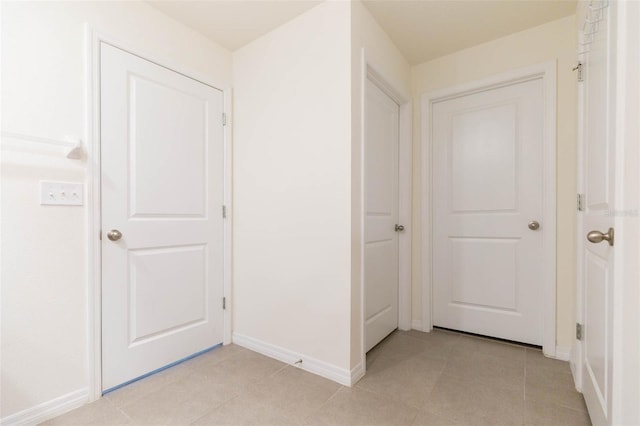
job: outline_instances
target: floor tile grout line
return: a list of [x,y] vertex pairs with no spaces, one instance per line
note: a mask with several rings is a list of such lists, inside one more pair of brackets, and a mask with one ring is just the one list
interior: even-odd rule
[[[238,355],[243,353],[247,351],[247,349],[239,346],[236,346],[240,349],[221,358],[212,362],[205,364],[212,366],[220,364],[229,360]],[[207,355],[206,353],[188,361],[194,361],[184,366],[192,371],[200,366],[196,365],[199,360],[201,364],[205,363],[204,358],[200,357]],[[223,347],[218,349],[224,349],[224,345]]]
[[204,413],[203,415],[195,419],[191,422],[188,424],[191,425],[195,423],[206,416],[220,409],[224,406],[228,404],[232,401],[238,398],[242,394],[238,393],[232,397],[227,400],[220,403]]
[[586,410],[577,409],[577,408],[561,404],[555,404],[554,402],[554,405],[574,411],[580,413],[584,413],[588,415],[588,411]]
[[[252,381],[245,386],[242,386],[238,393],[225,401],[219,403],[205,413],[203,416],[212,412],[241,395],[243,390],[248,386],[258,383],[269,378],[286,368],[289,364],[282,363],[283,365],[276,371],[262,378],[256,379]],[[189,373],[180,378],[177,378],[161,386],[148,394],[136,399],[137,400],[158,393],[174,384],[179,380],[187,378],[194,375],[198,375],[198,372],[193,370],[187,369]],[[242,350],[228,356],[210,365],[218,366],[221,363],[228,360],[233,356],[246,351],[243,347]],[[127,406],[131,405],[136,401],[132,401],[128,404],[125,404],[118,409],[128,416],[127,417],[132,419],[134,423],[139,424],[124,411]],[[113,400],[109,402],[113,404]]]
[[314,410],[311,411],[308,415],[303,418],[303,422],[304,422],[312,416],[314,415],[328,405],[329,403],[342,389],[347,388],[346,386],[342,385],[340,385],[337,390],[330,395],[327,399]]
[[[365,388],[359,387],[358,390],[374,395],[378,397],[386,399],[387,397],[372,390],[367,389]],[[404,405],[406,407],[412,408],[416,408],[410,405],[405,402],[394,400],[394,402]],[[353,389],[355,388],[350,388]]]
[[127,413],[123,410],[120,407],[116,406],[114,402],[107,398],[104,399],[106,399],[108,404],[118,412],[122,414],[124,417],[128,419],[135,424],[138,425],[138,422],[134,419]]
[[[402,336],[412,338],[410,339],[418,340],[424,342],[428,342],[429,339],[426,339],[419,337],[411,335],[405,332],[401,333],[397,333],[398,336]],[[455,336],[455,340],[459,340],[461,334],[457,333],[449,332],[438,332],[438,334],[443,333],[448,335],[450,334]],[[422,333],[429,334],[434,333],[434,331],[430,331],[432,332],[424,332]]]
[[584,413],[588,415],[588,411],[576,408],[575,407],[553,401],[552,401],[541,399],[531,398],[533,399],[529,399],[526,401],[535,402],[541,404],[549,404],[559,408],[562,408],[570,410],[576,412],[580,413]]
[[275,376],[289,367],[294,367],[291,365],[286,363],[282,363],[285,364],[280,368],[270,374],[266,376],[262,379],[256,382],[261,382],[264,380],[270,379]]
[[[412,409],[416,411],[416,416],[419,411],[421,411],[421,409],[405,402],[403,401],[396,400],[392,400],[394,403],[399,404],[405,407]],[[380,398],[386,399],[387,397],[386,395],[380,394],[372,390],[360,387],[357,389],[373,395]],[[415,419],[415,418],[411,421],[412,424]],[[433,387],[430,392],[430,394],[433,390]]]
[[[112,399],[112,393],[110,393],[101,397],[106,399],[121,411],[126,414],[124,408],[133,404],[140,400],[158,392],[174,384],[179,380],[187,378],[194,373],[190,369],[185,368],[189,373],[157,385],[155,389],[139,394],[141,392],[134,390],[136,389],[131,390],[130,386],[138,384],[138,386],[151,383],[151,378],[157,378],[161,376],[152,375],[139,381],[132,383],[113,392],[113,393],[126,390],[128,389],[130,392],[134,392],[135,397],[129,396],[128,400],[119,405],[116,404]],[[156,374],[161,374],[170,371],[177,371],[175,370],[168,369]],[[179,365],[171,367],[172,368],[179,367]]]

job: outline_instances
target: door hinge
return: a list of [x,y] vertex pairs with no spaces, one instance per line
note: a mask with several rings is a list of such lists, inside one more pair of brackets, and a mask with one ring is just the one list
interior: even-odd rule
[[222,306],[223,310],[226,310],[226,297],[223,297],[222,302]]
[[582,340],[583,334],[583,325],[579,323],[576,323],[576,339],[578,340]]
[[101,242],[102,238],[102,230],[100,230],[99,233],[99,239]]
[[227,122],[227,118],[226,113],[222,113],[222,125],[225,126],[226,126]]
[[580,211],[584,211],[585,209],[585,198],[584,194],[577,193],[577,210]]
[[222,217],[225,218],[227,217],[227,212],[226,205],[223,205],[222,208]]
[[573,71],[577,71],[577,81],[579,82],[583,82],[584,80],[583,68],[583,64],[580,62],[578,62],[577,66],[573,68]]

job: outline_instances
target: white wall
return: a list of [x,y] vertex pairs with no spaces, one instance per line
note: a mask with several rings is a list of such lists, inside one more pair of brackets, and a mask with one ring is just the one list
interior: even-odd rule
[[362,128],[364,117],[363,103],[365,71],[363,61],[363,49],[366,62],[380,74],[393,89],[409,101],[411,96],[410,83],[411,79],[410,66],[388,36],[359,0],[354,0],[351,7],[351,72],[352,80],[351,89],[352,107],[351,120],[352,139],[351,160],[351,214],[352,261],[351,266],[352,287],[351,296],[351,367],[355,368],[363,362],[362,335],[363,326],[361,305],[362,273],[362,219],[363,215],[362,196],[362,145],[363,139]]
[[[558,340],[564,344],[569,341],[574,299],[575,91],[575,77],[570,73],[575,47],[574,18],[567,18],[411,68],[360,2],[325,2],[234,53],[232,74],[230,53],[141,2],[3,2],[2,31],[2,131],[54,138],[68,134],[85,135],[85,57],[83,23],[153,55],[227,85],[234,79],[234,285],[233,289],[234,334],[271,345],[346,374],[362,362],[360,288],[361,193],[362,47],[371,63],[398,91],[410,93],[410,76],[416,100],[422,92],[484,77],[516,67],[558,58],[558,209]],[[86,207],[41,207],[38,203],[39,180],[84,181],[86,162],[62,158],[60,150],[16,139],[2,137],[2,339],[1,418],[87,388],[86,341],[87,289]],[[419,102],[415,104],[414,143],[413,299],[420,301],[420,167]],[[414,319],[420,319],[420,305],[414,302]]]
[[[84,182],[87,162],[63,158],[62,150],[2,136],[2,221],[1,225],[2,271],[1,390],[0,417],[4,418],[63,396],[86,390],[88,381],[87,362],[87,247],[86,207],[44,207],[39,205],[38,182],[44,180]],[[142,2],[2,2],[2,131],[57,139],[69,133],[85,138],[85,57],[84,22],[96,29],[157,58],[162,58],[229,87],[231,78],[231,57],[230,53]]]
[[340,1],[323,3],[235,52],[233,56],[234,102],[234,223],[233,276],[234,337],[267,343],[303,358],[303,367],[314,362],[346,376],[350,366],[351,263],[350,240],[351,179],[350,18],[349,3]]
[[572,69],[577,63],[577,38],[575,15],[555,21],[412,67],[412,87],[414,99],[413,178],[413,217],[412,276],[413,320],[421,321],[421,292],[422,276],[420,207],[421,203],[421,174],[420,95],[426,92],[484,78],[489,76],[534,64],[557,60],[557,343],[567,354],[574,341],[573,335],[575,316],[576,265],[576,217],[575,210],[576,188],[576,134],[577,88],[576,76]]

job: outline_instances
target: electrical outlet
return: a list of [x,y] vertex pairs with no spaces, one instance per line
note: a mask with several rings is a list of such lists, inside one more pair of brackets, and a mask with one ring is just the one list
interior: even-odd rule
[[40,205],[83,205],[83,184],[79,183],[51,182],[40,182]]

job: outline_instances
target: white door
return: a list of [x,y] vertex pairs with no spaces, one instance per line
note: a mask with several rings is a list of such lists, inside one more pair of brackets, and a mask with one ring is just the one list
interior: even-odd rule
[[365,300],[365,346],[368,351],[398,327],[398,232],[397,232],[399,204],[398,195],[398,151],[399,129],[399,106],[367,78],[366,82],[364,170],[364,274]]
[[542,345],[543,309],[542,303],[543,273],[543,237],[547,231],[542,221],[543,205],[543,149],[544,131],[543,80],[539,78],[434,103],[432,113],[433,177],[433,325],[538,345]]
[[614,215],[610,214],[615,208],[615,150],[615,117],[612,113],[615,89],[613,77],[615,73],[615,62],[612,55],[615,51],[614,42],[610,36],[611,10],[604,8],[602,18],[589,49],[583,60],[584,81],[582,85],[584,118],[582,151],[584,207],[579,234],[583,238],[580,251],[583,283],[583,319],[582,364],[583,392],[593,424],[600,425],[611,424],[612,364],[613,313],[614,259],[615,248],[606,241],[592,243],[587,240],[587,234],[592,231],[605,232],[614,227]]
[[[107,390],[222,342],[223,336],[223,222],[221,211],[223,200],[223,96],[221,91],[109,45],[101,44],[101,78],[100,79],[102,184],[102,387]],[[114,241],[107,237],[118,238],[111,230],[120,231],[121,237]]]

